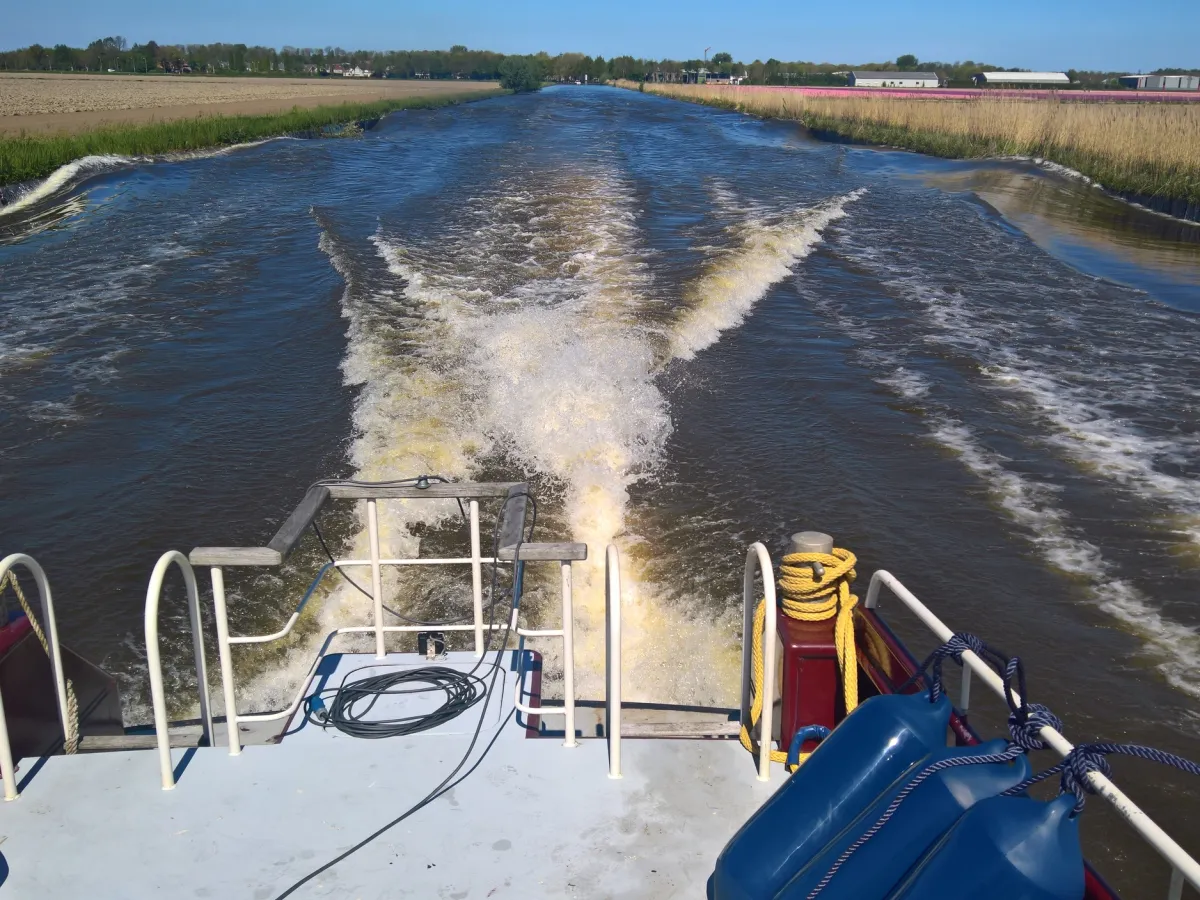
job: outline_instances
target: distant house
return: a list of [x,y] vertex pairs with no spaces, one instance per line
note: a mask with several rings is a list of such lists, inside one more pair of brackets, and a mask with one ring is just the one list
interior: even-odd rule
[[330,71],[332,75],[338,76],[342,76],[344,73],[344,67],[340,64],[335,64]]
[[707,83],[713,84],[730,85],[740,85],[746,76],[740,75],[733,75],[726,73],[711,72],[707,74]]
[[372,72],[368,69],[363,69],[355,65],[355,67],[344,69],[342,73],[343,77],[364,78],[369,78]]
[[1027,88],[1032,87],[1058,87],[1071,85],[1070,79],[1065,73],[1057,72],[981,72],[972,77],[978,87],[996,86],[1001,87]]
[[939,86],[939,79],[936,73],[930,72],[887,72],[853,71],[848,74],[848,84],[852,87],[891,88],[935,88]]
[[1195,91],[1200,90],[1200,76],[1190,75],[1126,75],[1118,79],[1123,86],[1141,90],[1180,91]]

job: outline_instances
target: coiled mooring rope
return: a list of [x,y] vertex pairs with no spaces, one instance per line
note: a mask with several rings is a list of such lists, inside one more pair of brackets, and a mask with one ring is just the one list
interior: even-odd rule
[[[835,618],[834,633],[835,649],[841,672],[846,714],[858,706],[858,669],[853,616],[859,598],[849,589],[856,576],[854,553],[836,547],[829,554],[812,552],[787,554],[782,558],[778,582],[782,595],[781,609],[787,617],[800,621],[819,622]],[[749,722],[741,724],[740,741],[749,752],[755,752],[751,731],[761,717],[763,702],[763,659],[762,634],[765,621],[765,601],[760,601],[754,615],[752,644],[753,694]],[[770,755],[772,762],[787,763],[787,752],[773,749]],[[811,754],[800,753],[800,764]],[[761,740],[770,741],[772,735],[762,735]]]

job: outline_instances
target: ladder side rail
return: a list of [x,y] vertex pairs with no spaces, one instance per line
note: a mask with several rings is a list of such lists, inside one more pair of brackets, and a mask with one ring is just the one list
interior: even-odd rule
[[25,553],[14,553],[0,560],[0,582],[18,565],[26,569],[33,577],[38,590],[47,645],[48,655],[54,681],[55,693],[60,722],[65,740],[70,731],[68,720],[68,710],[66,686],[51,589],[45,572],[39,563]]
[[150,680],[153,712],[162,786],[163,790],[172,790],[175,785],[170,747],[169,722],[167,715],[159,643],[158,615],[163,583],[171,565],[178,565],[184,579],[188,601],[188,607],[200,701],[200,710],[204,741],[211,747],[213,743],[213,726],[199,605],[199,594],[194,571],[186,556],[178,551],[169,551],[162,555],[154,567],[147,590],[144,618],[148,671]]
[[752,650],[755,612],[757,603],[754,587],[756,573],[761,574],[763,602],[765,606],[762,647],[763,651],[762,708],[759,723],[757,780],[769,781],[772,748],[777,631],[777,603],[772,561],[767,548],[759,541],[749,547],[747,551],[743,585],[744,616],[741,721],[749,725],[753,670]]

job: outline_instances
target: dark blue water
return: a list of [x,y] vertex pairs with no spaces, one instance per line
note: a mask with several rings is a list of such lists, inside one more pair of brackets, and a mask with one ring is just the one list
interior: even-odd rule
[[[71,187],[0,218],[0,550],[31,552],[51,573],[64,640],[122,675],[130,719],[145,718],[141,618],[146,578],[160,552],[207,544],[262,545],[315,479],[334,473],[531,479],[543,498],[545,534],[623,546],[633,593],[630,689],[642,698],[726,703],[736,692],[741,560],[746,543],[819,527],[860,555],[860,577],[881,566],[899,575],[955,628],[972,630],[1027,659],[1034,699],[1051,704],[1076,738],[1134,739],[1200,757],[1200,462],[1200,229],[1124,205],[1066,177],[1020,163],[960,163],[810,141],[799,128],[614,90],[571,88],[390,117],[360,139],[274,142],[197,159],[98,164]],[[234,630],[278,625],[318,559],[308,544],[283,574],[232,574]],[[1137,799],[1181,838],[1195,832],[1196,785],[1129,764],[1118,773]],[[454,508],[396,505],[384,514],[385,538],[398,555],[451,540]],[[600,577],[586,566],[579,578],[581,695],[598,696]],[[1163,875],[1094,804],[1090,819],[1116,877],[1128,886]],[[467,588],[449,575],[389,585],[397,603],[422,612],[461,609]],[[247,707],[277,703],[305,658],[244,669]],[[176,690],[186,697],[186,642],[179,596],[165,614]],[[356,512],[348,509],[328,523],[341,544],[361,540]],[[349,595],[318,613],[327,625],[356,613]],[[893,607],[889,618],[922,650],[930,642]]]

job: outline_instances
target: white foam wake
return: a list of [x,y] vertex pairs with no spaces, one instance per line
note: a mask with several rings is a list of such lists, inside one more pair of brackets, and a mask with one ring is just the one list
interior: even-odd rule
[[1145,641],[1146,648],[1169,683],[1195,697],[1200,697],[1200,632],[1164,617],[1147,596],[1126,580],[1115,576],[1112,567],[1103,557],[1098,547],[1074,532],[1065,511],[1055,505],[1053,489],[1030,480],[1004,467],[1005,459],[982,445],[965,425],[936,415],[931,422],[931,434],[938,442],[955,453],[967,469],[982,480],[1002,510],[1022,528],[1022,533],[1052,567],[1083,580],[1094,603]]
[[732,224],[727,229],[732,239],[732,248],[717,251],[705,272],[687,291],[688,309],[678,318],[671,337],[671,352],[676,358],[689,359],[718,340],[722,333],[741,324],[747,314],[771,286],[787,277],[793,267],[813,250],[828,226],[847,215],[845,207],[865,194],[865,189],[859,189],[781,218],[757,214],[743,222]]
[[113,169],[134,162],[135,158],[117,155],[95,155],[81,158],[58,168],[43,180],[32,185],[14,200],[0,207],[0,217],[7,216],[29,207],[70,187],[81,178],[94,173]]

